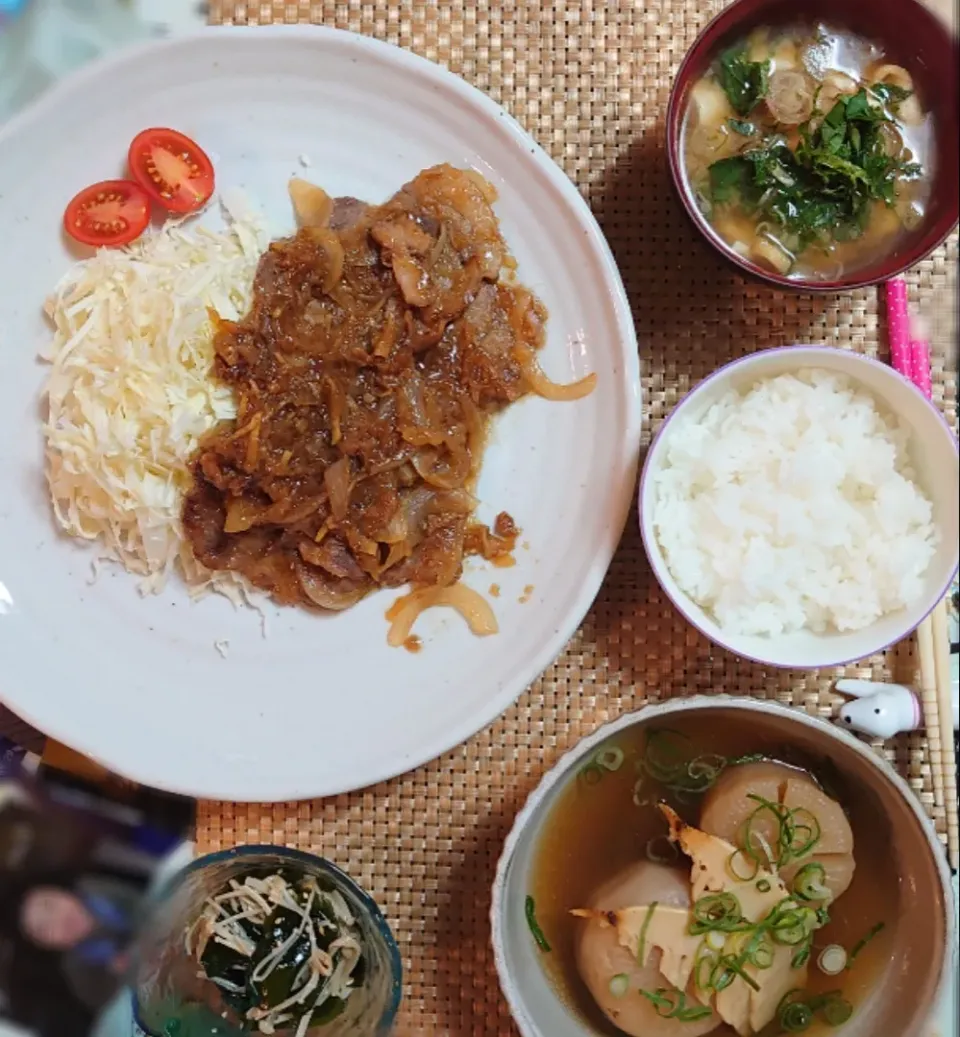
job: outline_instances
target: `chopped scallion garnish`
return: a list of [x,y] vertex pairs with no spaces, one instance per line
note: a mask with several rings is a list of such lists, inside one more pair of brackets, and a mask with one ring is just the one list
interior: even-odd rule
[[654,992],[640,989],[639,993],[653,1004],[659,1016],[668,1019],[672,1018],[682,1022],[691,1022],[707,1018],[712,1014],[712,1009],[707,1006],[694,1004],[688,1007],[686,1003],[686,995],[681,991],[674,989],[659,988]]
[[610,980],[608,986],[611,995],[618,998],[625,996],[629,989],[629,976],[624,973],[620,973],[613,976]]
[[542,951],[547,952],[551,952],[551,946],[544,934],[536,918],[536,911],[534,898],[528,894],[525,899],[525,915],[528,926],[538,947]]
[[609,746],[598,751],[579,771],[578,778],[588,785],[595,785],[602,781],[605,772],[616,772],[623,764],[625,757],[624,751],[616,746]]
[[798,1033],[807,1030],[818,1013],[829,1026],[841,1026],[849,1020],[853,1013],[853,1006],[842,995],[841,991],[832,991],[803,1000],[803,991],[796,989],[785,995],[777,1009],[777,1020],[781,1028],[788,1033]]
[[638,947],[637,960],[640,967],[644,967],[646,960],[646,934],[652,919],[654,912],[658,906],[658,902],[654,901],[648,907],[647,912],[641,927]]
[[803,866],[797,873],[794,879],[793,886],[794,894],[806,901],[823,901],[830,897],[830,889],[825,885],[826,871],[822,864],[816,862],[812,862]]
[[644,753],[639,762],[640,769],[648,776],[681,799],[702,794],[714,785],[720,775],[728,766],[728,758],[715,754],[691,755],[688,737],[671,729],[662,728],[650,731],[647,737]]
[[853,1006],[836,991],[833,996],[825,995],[829,999],[820,1007],[820,1011],[827,1023],[832,1026],[841,1026],[849,1020],[853,1013]]
[[847,966],[848,958],[846,951],[841,945],[831,944],[824,948],[818,956],[817,963],[821,971],[828,975],[837,975],[844,971]]
[[693,917],[688,930],[692,936],[711,931],[731,932],[744,930],[752,926],[744,920],[740,903],[735,895],[727,892],[703,896],[693,904]]
[[753,880],[760,869],[760,864],[757,859],[746,854],[741,849],[737,849],[727,860],[727,870],[734,879],[739,882],[747,882]]
[[[742,852],[757,862],[759,866],[779,869],[811,853],[821,837],[821,828],[815,816],[805,808],[788,808],[751,793],[746,797],[760,804],[744,821],[741,837]],[[759,825],[772,818],[776,832],[772,846],[759,829]]]
[[853,946],[848,957],[847,968],[850,968],[856,958],[862,951],[885,927],[885,922],[880,921],[870,931]]
[[705,939],[708,946],[713,950],[720,951],[724,949],[726,942],[726,936],[720,930],[714,930],[707,933]]
[[813,1011],[807,1003],[798,999],[804,993],[799,989],[788,992],[781,1001],[777,1011],[777,1020],[781,1028],[789,1033],[797,1033],[802,1032],[809,1028],[813,1020]]
[[624,754],[623,750],[616,746],[612,746],[598,752],[596,756],[596,763],[605,770],[612,772],[618,771],[624,761]]

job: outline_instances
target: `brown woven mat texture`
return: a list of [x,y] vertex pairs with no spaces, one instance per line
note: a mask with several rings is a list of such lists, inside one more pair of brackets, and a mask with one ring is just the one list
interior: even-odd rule
[[[213,23],[313,22],[372,35],[446,65],[503,104],[547,150],[585,194],[612,245],[629,294],[639,337],[645,413],[644,445],[682,396],[719,365],[759,348],[809,342],[850,348],[886,358],[885,329],[876,289],[831,298],[786,294],[742,280],[694,234],[671,193],[664,151],[664,115],[674,71],[698,32],[724,4],[713,0],[521,0],[214,2],[210,10]],[[326,855],[348,870],[381,903],[397,935],[404,961],[406,991],[397,1034],[491,1037],[516,1033],[498,986],[489,945],[489,892],[502,842],[527,794],[560,755],[597,726],[647,702],[695,693],[724,692],[770,698],[828,717],[840,704],[829,688],[840,672],[813,674],[767,670],[713,648],[671,608],[648,569],[633,514],[603,588],[581,628],[562,655],[501,719],[440,760],[377,787],[326,800],[262,807],[203,802],[198,810],[198,842],[202,852],[255,841],[286,844]],[[954,423],[957,416],[956,296],[957,236],[909,275],[911,304],[932,326],[934,398]],[[877,746],[910,782],[946,838],[939,755],[933,760],[924,735],[914,734]],[[913,645],[905,644],[891,657],[877,657],[847,671],[852,676],[913,678]]]

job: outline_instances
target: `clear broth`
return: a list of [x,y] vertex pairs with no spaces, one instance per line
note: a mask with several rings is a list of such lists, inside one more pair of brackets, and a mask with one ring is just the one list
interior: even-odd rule
[[[849,240],[832,239],[798,250],[783,228],[735,203],[712,204],[708,170],[713,161],[738,155],[757,142],[737,135],[728,125],[729,117],[759,123],[765,135],[782,132],[792,150],[799,138],[796,130],[777,123],[762,100],[756,110],[761,116],[739,117],[729,105],[707,104],[707,118],[700,118],[697,91],[714,89],[723,95],[713,68],[694,85],[683,124],[683,156],[688,189],[712,227],[731,249],[770,271],[805,280],[838,280],[894,252],[924,217],[931,190],[934,134],[931,116],[918,96],[904,103],[913,105],[910,122],[895,116],[895,125],[909,159],[923,168],[915,179],[898,179],[894,206],[874,200],[863,233]],[[758,28],[745,40],[750,61],[769,59],[771,73],[788,69],[804,71],[818,88],[823,88],[823,77],[834,71],[855,80],[858,88],[872,83],[871,76],[888,63],[881,48],[852,34],[824,26],[805,26],[772,31]]]
[[[630,864],[647,858],[647,842],[666,833],[666,825],[655,807],[634,805],[634,788],[648,730],[666,726],[689,737],[694,754],[716,753],[729,759],[755,753],[806,771],[845,807],[853,831],[856,868],[850,888],[830,906],[831,922],[817,933],[811,958],[807,991],[813,994],[839,989],[856,1011],[877,983],[893,942],[892,926],[899,915],[898,877],[886,827],[867,793],[847,786],[826,762],[812,760],[782,746],[743,732],[733,721],[713,717],[666,725],[651,724],[631,729],[599,749],[617,745],[624,753],[623,765],[594,784],[572,777],[546,820],[533,860],[530,893],[535,899],[537,920],[552,948],[539,958],[560,999],[600,1036],[623,1037],[598,1008],[576,969],[576,941],[582,921],[570,916],[569,910],[586,905],[596,889]],[[833,942],[849,950],[881,920],[887,924],[841,976],[827,976],[815,966],[819,951]],[[641,799],[657,791],[692,825],[699,821],[699,800],[684,804],[646,779]],[[805,1032],[806,1037],[842,1035],[843,1029],[816,1022]],[[722,1024],[709,1037],[736,1037],[734,1029]],[[682,857],[676,866],[689,877],[689,863]],[[764,1037],[780,1034],[775,1026],[764,1031]]]

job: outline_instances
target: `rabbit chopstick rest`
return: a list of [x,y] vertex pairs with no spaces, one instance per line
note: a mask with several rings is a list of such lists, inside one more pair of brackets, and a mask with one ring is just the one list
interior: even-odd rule
[[[854,699],[840,709],[840,721],[852,731],[888,739],[899,733],[919,729],[922,725],[922,715],[919,701],[914,691],[903,685],[842,678],[835,687],[838,692]],[[951,684],[954,728],[957,729],[960,710],[960,689],[954,680]]]

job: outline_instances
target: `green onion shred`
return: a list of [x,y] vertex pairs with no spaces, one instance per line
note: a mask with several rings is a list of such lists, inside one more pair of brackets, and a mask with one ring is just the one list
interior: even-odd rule
[[534,898],[528,894],[525,899],[525,915],[528,926],[533,937],[539,949],[544,952],[551,952],[551,946],[544,934],[536,918],[536,911]]
[[673,1018],[681,1022],[692,1022],[709,1017],[712,1013],[712,1009],[706,1006],[695,1004],[688,1006],[686,1000],[686,996],[681,990],[660,988],[653,992],[642,989],[638,992],[653,1004],[660,1017],[669,1019]]

